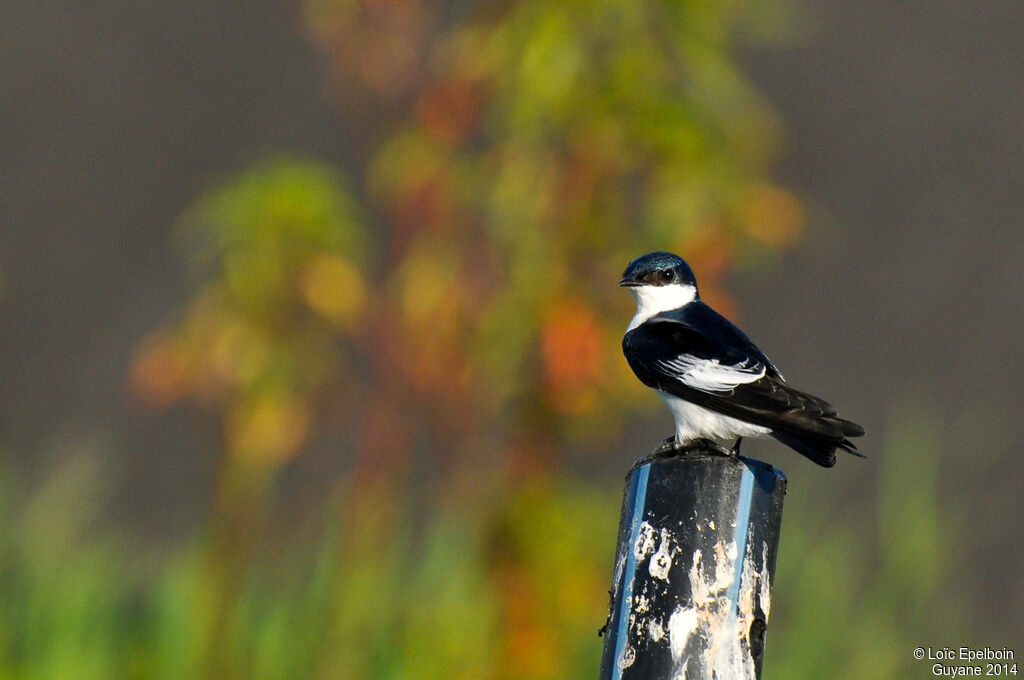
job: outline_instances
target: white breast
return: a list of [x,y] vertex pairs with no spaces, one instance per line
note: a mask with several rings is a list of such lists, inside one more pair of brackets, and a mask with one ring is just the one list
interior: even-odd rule
[[686,401],[660,390],[655,390],[671,412],[675,421],[677,439],[680,443],[699,438],[731,439],[739,437],[764,436],[770,434],[771,429],[756,425],[714,412],[701,406]]

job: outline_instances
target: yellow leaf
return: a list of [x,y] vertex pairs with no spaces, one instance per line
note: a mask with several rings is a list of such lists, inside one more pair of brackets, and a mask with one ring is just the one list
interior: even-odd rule
[[362,314],[365,305],[366,289],[363,279],[356,267],[349,259],[327,253],[321,253],[312,257],[304,269],[300,283],[302,297],[307,305],[315,312],[342,329],[351,328]]
[[225,434],[230,452],[235,456],[253,463],[282,463],[294,456],[305,441],[312,418],[311,410],[305,402],[285,394],[262,394],[238,404],[229,411],[225,419]]

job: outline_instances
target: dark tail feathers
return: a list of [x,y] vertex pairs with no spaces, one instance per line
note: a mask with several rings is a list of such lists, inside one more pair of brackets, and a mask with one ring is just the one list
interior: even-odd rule
[[[851,454],[862,458],[866,457],[846,438],[839,442],[812,436],[775,431],[771,435],[782,443],[790,447],[819,465],[826,467],[833,467],[836,462],[836,450],[841,448]],[[841,421],[851,427],[842,427],[844,435],[857,436],[864,434],[863,428],[847,421]]]

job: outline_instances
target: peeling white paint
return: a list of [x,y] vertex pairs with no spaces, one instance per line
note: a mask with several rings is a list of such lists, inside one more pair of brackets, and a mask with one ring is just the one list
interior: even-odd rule
[[613,577],[613,587],[619,587],[617,585],[622,577],[626,561],[626,555],[624,550],[623,553],[617,557]]
[[[620,669],[627,668],[634,663],[639,646],[647,639],[647,644],[661,643],[667,635],[661,615],[653,616],[651,611],[657,591],[648,592],[655,582],[646,580],[640,585],[635,577],[627,588],[632,594],[632,605],[626,627],[626,641],[617,660]],[[647,561],[647,569],[653,579],[669,582],[670,573],[679,550],[677,537],[672,530],[655,526],[645,520],[640,524],[632,549],[638,571],[643,568],[643,562]]]
[[761,562],[762,568],[758,574],[760,582],[760,605],[766,624],[770,615],[771,601],[771,588],[770,579],[771,575],[768,566],[768,555],[767,557],[768,546],[767,542],[762,542],[762,558]]
[[648,634],[651,642],[656,643],[661,641],[665,636],[665,632],[664,627],[660,619],[652,618],[648,622]]
[[669,572],[672,566],[673,559],[678,550],[673,545],[672,537],[670,533],[667,529],[662,528],[660,532],[660,544],[657,551],[653,556],[649,562],[648,569],[652,577],[668,582],[669,580]]
[[[747,636],[759,608],[766,618],[770,608],[770,583],[767,568],[767,543],[761,545],[761,568],[757,569],[751,554],[746,554],[738,576],[736,561],[739,556],[735,541],[719,541],[714,547],[714,568],[703,564],[703,555],[699,549],[694,552],[688,575],[692,598],[692,607],[680,606],[670,616],[667,628],[671,654],[676,666],[674,679],[685,679],[695,663],[702,679],[714,677],[741,680],[754,680],[755,668]],[[728,593],[736,577],[740,578],[738,602],[733,602]]]
[[656,529],[649,523],[645,521],[641,523],[640,527],[634,548],[634,554],[638,564],[644,560],[650,554],[655,550],[655,541]]
[[714,583],[726,583],[725,587],[731,586],[735,571],[734,567],[738,552],[736,541],[730,541],[727,543],[720,541],[715,545],[715,568]]
[[625,646],[617,661],[617,665],[620,671],[620,672],[630,667],[635,662],[636,652],[634,647],[630,646]]
[[678,607],[669,618],[668,629],[671,653],[674,661],[678,663],[683,659],[683,655],[691,637],[696,632],[700,622],[697,608]]
[[[748,631],[756,616],[762,613],[766,620],[770,609],[770,583],[767,568],[767,542],[760,546],[746,545],[748,553],[741,556],[736,540],[719,540],[704,553],[699,549],[694,550],[688,570],[683,573],[677,535],[672,530],[655,526],[646,521],[641,523],[632,550],[638,572],[648,560],[647,569],[653,579],[640,585],[635,578],[629,586],[633,601],[626,627],[626,641],[616,661],[620,672],[633,665],[640,650],[646,645],[667,644],[675,666],[673,680],[684,680],[688,677],[753,680],[755,676],[755,665],[749,649]],[[687,605],[678,607],[666,617],[652,612],[657,610],[658,580],[668,583],[674,566],[674,576],[688,579],[691,598]],[[753,558],[760,551],[760,569]],[[708,529],[715,529],[713,521],[708,523]]]

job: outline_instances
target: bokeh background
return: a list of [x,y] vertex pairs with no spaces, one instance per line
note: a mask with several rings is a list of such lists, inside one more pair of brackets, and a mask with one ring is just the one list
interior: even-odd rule
[[773,442],[745,444],[745,453],[771,461],[790,477],[764,678],[905,678],[931,673],[911,656],[914,646],[1007,645],[1020,654],[1024,622],[1021,386],[1024,382],[1022,206],[1024,7],[1020,2],[732,1],[456,2],[357,0],[82,4],[40,0],[0,3],[0,678],[596,678],[623,476],[632,461],[670,432],[670,416],[630,375],[617,346],[633,304],[614,284],[628,260],[651,249],[676,250],[693,264],[705,298],[745,328],[797,386],[827,397],[867,428],[867,458],[820,470]]

